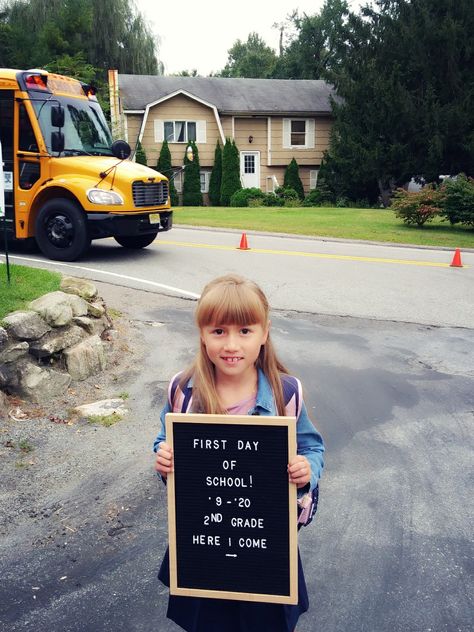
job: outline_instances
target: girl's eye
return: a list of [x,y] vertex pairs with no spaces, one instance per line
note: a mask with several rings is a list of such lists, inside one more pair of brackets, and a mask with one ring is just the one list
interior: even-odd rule
[[220,328],[215,328],[217,329],[214,329],[213,333],[218,335],[222,335],[224,330]]
[[245,335],[249,334],[252,331],[248,328],[245,327],[241,329],[241,333]]

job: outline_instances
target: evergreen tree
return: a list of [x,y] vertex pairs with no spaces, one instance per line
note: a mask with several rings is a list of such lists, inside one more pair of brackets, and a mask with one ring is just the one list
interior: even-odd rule
[[212,206],[220,206],[221,187],[222,175],[222,150],[219,141],[217,141],[215,150],[214,163],[210,178],[209,191],[209,201]]
[[302,182],[299,175],[299,169],[296,161],[293,157],[291,161],[287,167],[285,171],[284,178],[284,188],[289,188],[294,189],[297,193],[300,200],[304,200],[304,190]]
[[229,206],[232,195],[238,190],[242,188],[240,180],[240,167],[238,151],[234,141],[227,137],[223,151],[222,158],[222,169],[221,192],[221,206]]
[[269,78],[273,76],[277,63],[277,57],[275,52],[271,47],[267,46],[265,42],[257,33],[254,32],[249,34],[247,41],[243,43],[239,38],[234,44],[228,52],[228,60],[225,68],[221,71],[220,76],[225,77]]
[[140,164],[145,165],[147,165],[147,159],[145,150],[142,145],[140,141],[138,141],[135,156],[135,161]]
[[182,193],[182,200],[183,206],[203,206],[203,200],[201,191],[200,170],[199,156],[197,147],[194,141],[189,143],[193,149],[193,161],[189,160],[185,151],[184,164],[185,166]]
[[379,196],[385,205],[389,204],[392,191],[415,175],[431,182],[441,174],[452,174],[463,171],[471,175],[474,171],[474,89],[472,33],[474,29],[474,5],[471,0],[439,0],[435,3],[428,0],[376,0],[373,8],[364,8],[361,16],[350,15],[347,39],[340,43],[340,65],[332,69],[328,76],[342,99],[333,108],[335,118],[328,155],[328,168],[339,183],[343,194],[355,199],[364,197],[373,201]]
[[169,189],[172,206],[177,206],[179,203],[179,197],[174,182],[174,173],[172,167],[171,153],[170,152],[167,140],[164,140],[160,152],[156,167],[157,171],[169,179]]

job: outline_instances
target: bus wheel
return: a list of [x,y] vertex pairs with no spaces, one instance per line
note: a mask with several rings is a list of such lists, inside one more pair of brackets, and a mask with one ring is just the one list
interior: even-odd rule
[[44,255],[51,259],[63,261],[73,261],[81,257],[89,248],[91,240],[88,230],[86,216],[79,206],[70,200],[63,198],[48,200],[41,208],[36,219],[35,231],[37,243]]
[[115,236],[114,239],[122,246],[126,248],[133,249],[140,249],[145,247],[149,245],[153,242],[157,235],[157,232],[152,234],[141,235],[135,236]]

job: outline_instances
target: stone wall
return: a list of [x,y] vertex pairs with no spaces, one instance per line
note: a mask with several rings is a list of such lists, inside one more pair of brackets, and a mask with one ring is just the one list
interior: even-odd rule
[[43,402],[64,392],[73,380],[80,381],[105,369],[106,359],[102,336],[112,325],[103,300],[98,296],[97,289],[92,282],[65,276],[61,283],[61,291],[49,293],[31,302],[26,310],[14,312],[3,318],[4,326],[0,326],[0,389],[8,394],[15,394],[34,402]]

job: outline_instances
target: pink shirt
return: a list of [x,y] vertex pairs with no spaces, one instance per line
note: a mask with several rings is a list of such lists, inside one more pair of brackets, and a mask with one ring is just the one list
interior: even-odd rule
[[238,402],[231,406],[226,409],[227,414],[236,415],[247,415],[251,409],[255,407],[256,401],[256,392],[254,394]]

